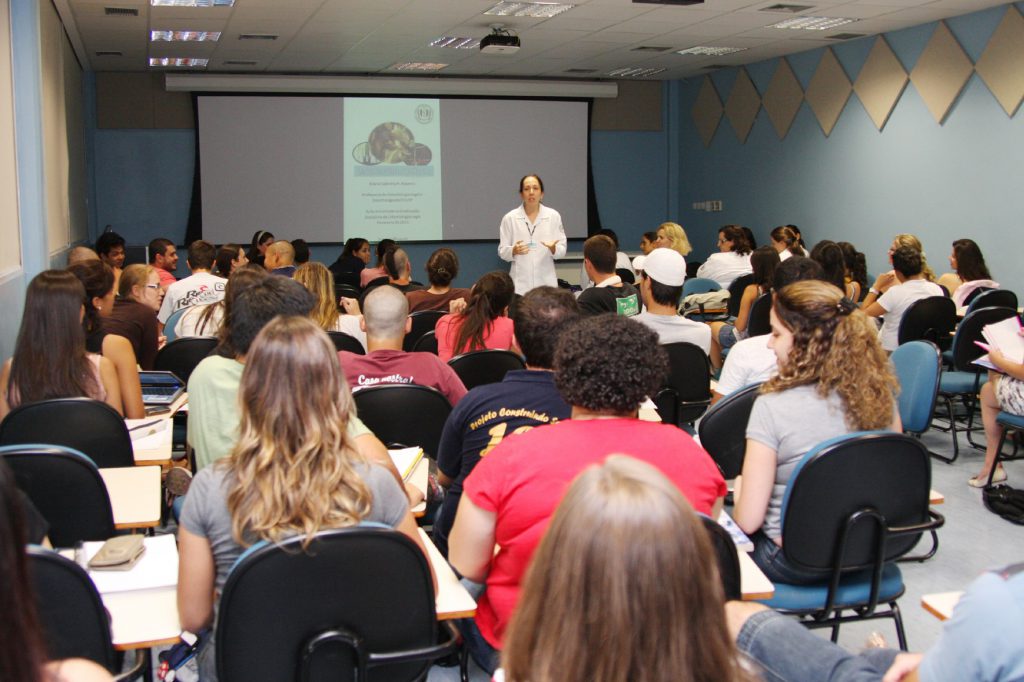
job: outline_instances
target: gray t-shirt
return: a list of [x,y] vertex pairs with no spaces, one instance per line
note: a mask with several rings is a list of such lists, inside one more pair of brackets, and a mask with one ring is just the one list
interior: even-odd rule
[[667,344],[681,342],[688,342],[697,345],[706,353],[710,353],[711,341],[711,334],[710,327],[706,324],[694,321],[678,315],[660,315],[645,311],[637,315],[633,319],[644,324],[659,334],[659,344]]
[[845,424],[841,398],[833,392],[826,400],[818,395],[816,386],[808,385],[758,396],[753,406],[747,428],[747,438],[772,448],[777,454],[777,466],[772,494],[762,529],[767,536],[774,539],[781,536],[781,507],[786,487],[796,465],[807,452],[823,441],[852,432]]
[[[247,549],[237,543],[232,534],[231,518],[227,505],[228,485],[233,474],[227,466],[218,464],[201,469],[193,479],[184,503],[179,525],[195,535],[206,538],[210,543],[216,566],[216,590],[219,595],[225,583],[228,574],[238,557]],[[356,471],[370,490],[372,497],[371,513],[363,520],[379,522],[394,527],[402,521],[408,509],[408,499],[391,473],[384,468],[376,465],[356,465]]]

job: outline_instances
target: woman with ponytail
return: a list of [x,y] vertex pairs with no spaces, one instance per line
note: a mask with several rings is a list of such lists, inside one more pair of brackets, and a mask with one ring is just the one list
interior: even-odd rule
[[514,284],[507,272],[493,271],[480,278],[472,289],[465,308],[462,312],[445,315],[436,324],[436,336],[438,344],[438,356],[446,362],[453,357],[473,350],[492,349],[514,349],[513,321],[507,316],[514,294]]
[[807,256],[806,252],[802,247],[802,241],[798,232],[794,230],[792,226],[784,225],[775,228],[771,231],[770,236],[773,246],[779,254],[780,260],[784,260],[794,255],[799,256]]
[[822,281],[811,280],[792,283],[776,293],[770,317],[772,330],[768,346],[776,353],[779,371],[762,386],[747,425],[747,444],[743,470],[743,486],[733,514],[738,525],[753,538],[755,546],[752,558],[771,580],[786,583],[803,583],[822,579],[822,575],[795,568],[786,561],[782,551],[781,506],[788,482],[803,455],[825,440],[851,432],[884,429],[902,431],[895,398],[899,386],[873,323],[838,287]]

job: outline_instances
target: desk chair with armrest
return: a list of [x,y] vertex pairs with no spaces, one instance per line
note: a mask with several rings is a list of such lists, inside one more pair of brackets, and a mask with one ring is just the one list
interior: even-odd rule
[[754,283],[754,278],[753,274],[746,274],[738,277],[732,282],[728,288],[730,295],[728,300],[727,309],[728,316],[735,319],[739,314],[742,297],[747,286]]
[[[880,431],[849,434],[823,442],[806,454],[796,465],[785,494],[781,508],[784,557],[794,566],[823,573],[822,581],[800,586],[776,582],[774,597],[763,602],[780,611],[795,614],[810,628],[832,627],[832,642],[837,641],[840,625],[850,621],[883,618],[893,618],[901,650],[908,648],[897,600],[905,590],[901,573],[895,561],[913,549],[922,534],[942,526],[944,518],[929,508],[931,465],[927,449],[912,436]],[[887,611],[877,608],[887,603]]]
[[327,333],[337,351],[346,351],[361,355],[365,355],[365,349],[360,341],[356,338],[346,333],[337,331],[328,331]]
[[124,419],[112,408],[103,402],[84,398],[60,398],[21,405],[10,412],[0,424],[0,445],[33,444],[42,443],[67,447],[78,451],[88,457],[100,468],[131,466],[135,464],[132,444]]
[[482,385],[501,382],[508,371],[525,369],[525,362],[520,355],[510,350],[492,349],[484,349],[465,353],[452,358],[448,363],[462,381],[467,390]]
[[154,363],[154,369],[158,371],[168,371],[172,372],[187,384],[189,378],[196,366],[212,352],[219,342],[215,337],[188,337],[171,341],[158,351]]
[[174,341],[177,337],[175,329],[180,320],[188,310],[189,308],[185,307],[173,312],[168,318],[163,329],[163,334],[166,338],[167,343]]
[[1016,294],[1012,291],[1006,289],[980,288],[968,296],[965,302],[967,309],[965,316],[975,310],[987,307],[1006,307],[1016,310],[1018,306],[1018,300]]
[[685,341],[662,345],[669,357],[670,370],[664,385],[653,399],[663,422],[679,426],[690,425],[703,415],[710,403],[711,395],[710,385],[711,367],[709,358],[699,346]]
[[436,458],[440,439],[444,424],[451,411],[451,406],[446,397],[434,388],[411,384],[391,384],[367,387],[354,392],[353,396],[359,418],[385,445],[419,446],[429,458]]
[[752,408],[759,394],[761,383],[756,383],[747,386],[723,398],[705,413],[698,426],[699,441],[718,466],[726,480],[732,480],[741,474],[746,448],[746,428]]
[[758,336],[770,333],[770,313],[772,306],[772,294],[769,292],[758,297],[752,305],[748,322],[748,337]]
[[425,310],[413,312],[409,315],[412,322],[410,331],[406,335],[403,344],[403,350],[407,352],[411,351],[417,340],[426,332],[434,330],[439,319],[448,313],[438,310]]
[[435,331],[431,330],[423,334],[414,344],[412,348],[413,352],[429,352],[435,355],[438,355],[438,345]]
[[929,341],[941,349],[948,348],[950,343],[950,335],[956,327],[956,306],[952,300],[943,296],[933,296],[918,300],[911,304],[902,317],[898,331],[898,341],[900,345],[913,341],[922,340]]
[[710,517],[700,514],[699,516],[703,526],[708,533],[714,551],[720,579],[722,583],[725,600],[742,600],[742,589],[741,572],[736,544],[727,530],[716,521]]
[[[307,550],[302,549],[303,535],[275,543],[259,542],[241,556],[228,577],[221,597],[216,632],[216,665],[220,680],[353,680],[424,680],[431,662],[454,651],[456,635],[450,624],[439,628],[429,566],[423,553],[407,536],[378,524],[363,524],[356,527],[319,531]],[[446,638],[438,645],[439,630]]]

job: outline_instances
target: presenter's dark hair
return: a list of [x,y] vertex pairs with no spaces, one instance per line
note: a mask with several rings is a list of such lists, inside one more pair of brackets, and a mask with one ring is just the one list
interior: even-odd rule
[[524,188],[524,184],[526,179],[530,177],[534,177],[538,182],[541,192],[544,192],[544,185],[542,180],[539,175],[535,174],[527,174],[521,178],[519,185],[519,191],[522,192]]
[[979,246],[971,239],[960,239],[953,242],[952,246],[957,265],[956,270],[958,275],[964,282],[985,279],[992,279]]
[[369,243],[368,240],[358,237],[354,237],[347,240],[343,248],[342,257],[355,257],[355,253],[361,249],[365,245]]
[[425,266],[427,277],[431,285],[441,287],[448,286],[458,274],[459,268],[459,261],[455,252],[448,248],[439,248],[432,253]]
[[548,286],[540,286],[531,290],[519,301],[513,316],[516,340],[525,357],[527,364],[532,367],[548,369],[553,368],[555,348],[561,331],[566,325],[580,317],[579,308],[575,298],[569,290]]

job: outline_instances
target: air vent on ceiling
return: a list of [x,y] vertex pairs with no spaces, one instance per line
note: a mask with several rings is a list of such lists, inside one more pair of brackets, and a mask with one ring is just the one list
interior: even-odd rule
[[240,34],[238,38],[240,40],[277,40],[279,36],[275,34]]
[[575,68],[571,68],[564,71],[564,73],[586,74],[593,73],[597,72],[597,69]]
[[139,10],[134,8],[116,7],[105,7],[104,10],[105,15],[110,16],[139,16]]
[[787,13],[794,14],[808,10],[813,9],[815,6],[806,5],[790,4],[782,3],[769,6],[758,11],[778,13]]
[[224,66],[253,66],[258,64],[258,62],[254,60],[225,60],[223,63]]
[[124,54],[120,51],[99,51],[95,52],[95,57],[120,57]]
[[699,4],[703,4],[703,0],[633,0],[633,4],[647,4],[670,5],[677,5],[682,6]]
[[865,37],[868,34],[854,33],[841,33],[829,36],[826,36],[826,39],[831,40],[848,40]]
[[670,51],[672,48],[670,47],[654,46],[642,46],[633,48],[629,51],[658,53]]

